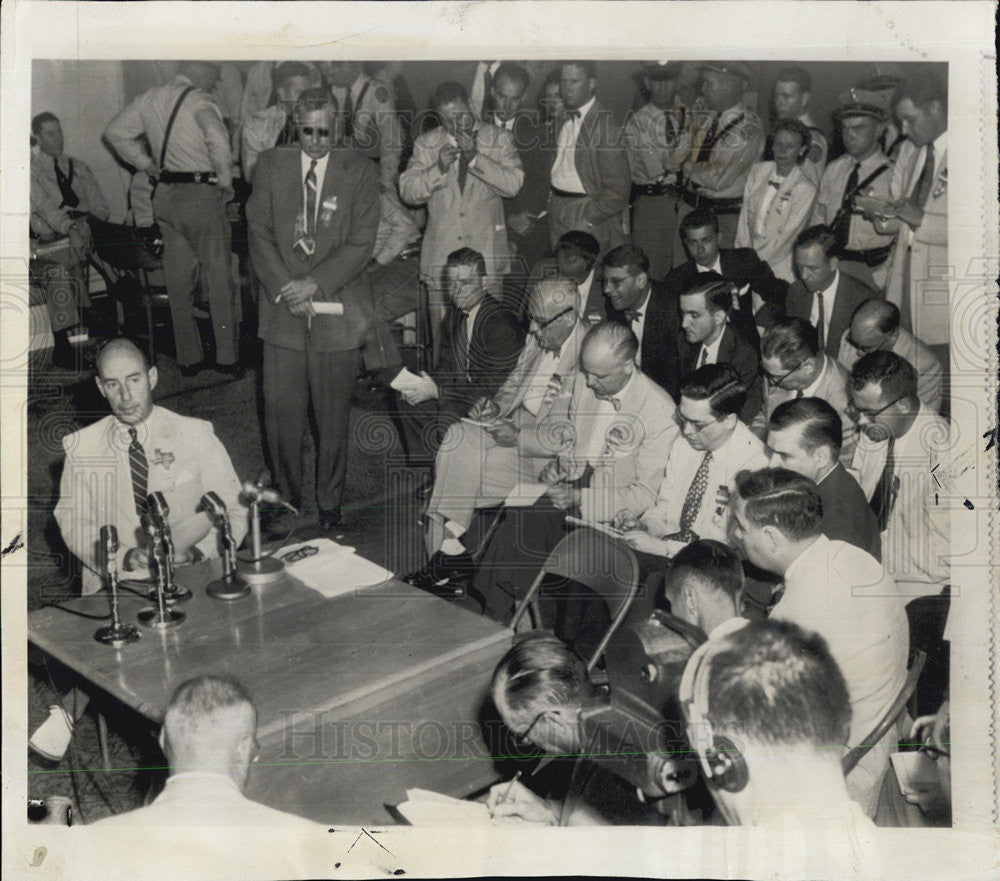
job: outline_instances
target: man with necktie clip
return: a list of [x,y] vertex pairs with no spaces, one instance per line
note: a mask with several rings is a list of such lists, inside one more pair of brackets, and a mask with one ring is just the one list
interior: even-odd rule
[[90,215],[107,221],[109,209],[93,174],[84,161],[65,155],[64,138],[59,119],[48,111],[34,116],[31,124],[33,139],[38,141],[39,152],[31,158],[30,179],[30,232],[32,240],[32,275],[38,274],[43,288],[55,341],[54,361],[57,365],[72,369],[77,366],[74,344],[88,339],[88,332],[82,321],[81,310],[90,306],[86,265],[91,245],[91,235],[87,220]]

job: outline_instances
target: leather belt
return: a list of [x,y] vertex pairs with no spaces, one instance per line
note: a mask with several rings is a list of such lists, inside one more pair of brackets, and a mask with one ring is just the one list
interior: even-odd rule
[[170,171],[162,171],[159,177],[160,183],[173,184],[190,183],[197,184],[218,185],[218,174],[213,171],[180,172]]
[[550,188],[552,194],[563,198],[585,198],[588,194],[584,192],[573,192],[562,190],[553,186]]
[[697,208],[709,208],[716,214],[732,214],[740,212],[743,202],[742,197],[730,198],[713,198],[699,194],[689,189],[683,189],[678,192],[679,197],[690,206]]
[[840,255],[840,259],[850,261],[861,262],[865,263],[868,267],[875,267],[880,265],[888,259],[893,247],[893,242],[878,248],[859,250],[852,250],[844,249]]
[[633,198],[639,195],[652,196],[673,195],[677,195],[677,189],[675,185],[661,182],[655,182],[648,184],[632,184],[632,194]]

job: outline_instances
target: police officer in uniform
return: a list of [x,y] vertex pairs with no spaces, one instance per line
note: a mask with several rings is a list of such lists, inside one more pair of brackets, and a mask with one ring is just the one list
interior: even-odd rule
[[[705,62],[699,67],[702,74],[701,93],[706,109],[692,114],[684,147],[686,155],[681,166],[679,221],[695,208],[709,208],[719,219],[721,248],[733,248],[745,184],[750,167],[761,158],[765,144],[764,127],[758,115],[744,104],[743,96],[752,75],[748,64],[738,61]],[[674,263],[682,263],[685,259],[683,243],[678,235],[674,241]]]
[[383,83],[374,79],[363,72],[360,62],[338,61],[325,64],[324,71],[330,83],[330,91],[342,119],[345,144],[358,150],[380,165],[379,176],[381,190],[388,191],[396,190],[400,171],[400,162],[404,144],[404,135],[389,88]]
[[893,164],[882,151],[878,142],[879,131],[886,119],[886,111],[876,95],[859,89],[852,89],[840,96],[841,105],[833,114],[840,127],[846,153],[831,162],[822,177],[811,223],[829,225],[834,231],[840,251],[840,267],[860,278],[876,290],[882,290],[885,286],[894,235],[879,232],[871,220],[865,217],[854,203],[855,196],[872,196],[888,201]]
[[680,62],[650,62],[644,66],[642,79],[649,100],[629,118],[625,128],[625,139],[632,179],[632,240],[650,259],[650,278],[658,280],[666,276],[673,264],[673,240],[677,233],[677,218],[678,200],[675,186],[680,165],[677,152],[687,120],[687,111],[678,94],[678,82],[683,67]]

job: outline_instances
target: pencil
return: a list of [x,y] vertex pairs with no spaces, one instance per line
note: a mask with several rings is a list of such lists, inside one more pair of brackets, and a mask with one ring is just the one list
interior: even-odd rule
[[[515,784],[523,774],[519,769],[514,776],[495,804],[493,809],[495,811],[496,807],[506,802]],[[492,810],[490,816],[494,815]]]

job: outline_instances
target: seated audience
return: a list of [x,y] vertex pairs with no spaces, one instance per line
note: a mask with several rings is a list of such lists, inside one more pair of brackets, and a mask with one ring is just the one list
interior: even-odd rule
[[731,322],[735,313],[733,304],[735,295],[734,286],[714,273],[703,273],[695,277],[692,284],[680,294],[679,301],[683,338],[677,337],[679,376],[685,376],[697,368],[710,364],[728,364],[735,370],[745,390],[745,400],[739,416],[748,425],[759,411],[761,400],[760,362],[756,344],[749,343]]
[[796,239],[794,250],[794,262],[799,279],[789,288],[786,309],[788,316],[804,318],[817,329],[819,348],[832,358],[837,358],[841,339],[856,308],[864,301],[877,296],[876,292],[862,281],[840,271],[834,233],[829,227],[816,225],[807,228]]
[[614,517],[614,524],[625,531],[625,539],[633,549],[660,556],[671,556],[684,545],[699,539],[726,540],[729,498],[736,473],[744,469],[763,467],[768,462],[764,446],[736,416],[744,404],[746,390],[732,367],[726,364],[710,364],[696,370],[684,378],[677,415],[682,437],[671,447],[655,504],[645,509],[624,508]]
[[451,426],[442,442],[435,466],[435,483],[426,513],[428,524],[426,540],[429,563],[403,580],[425,588],[470,575],[474,565],[462,539],[477,508],[501,503],[520,480],[535,481],[552,453],[539,429],[559,400],[566,401],[572,394],[578,366],[580,346],[587,327],[580,321],[575,284],[566,279],[544,279],[533,284],[529,297],[530,336],[513,370],[494,396],[477,402],[467,414],[484,425],[460,422]]
[[741,562],[735,551],[721,542],[709,538],[692,541],[678,552],[665,572],[664,593],[672,614],[696,626],[712,640],[746,623],[746,619],[740,617],[743,604],[744,574]]
[[[752,563],[785,579],[769,618],[775,621],[789,621],[822,636],[846,681],[851,703],[850,736],[837,742],[850,748],[864,743],[900,693],[906,677],[908,650],[908,623],[892,578],[871,555],[845,542],[832,541],[821,533],[822,503],[814,482],[787,469],[763,469],[738,475],[731,505],[734,538]],[[847,791],[869,817],[875,816],[883,779],[900,733],[892,725],[884,737],[873,745],[847,777]]]
[[680,375],[677,350],[673,343],[681,332],[676,300],[669,293],[663,282],[651,280],[648,257],[637,246],[623,245],[609,252],[603,260],[603,283],[609,317],[631,328],[639,342],[636,358],[636,363],[644,374],[670,393],[676,399]]
[[225,828],[263,827],[315,833],[323,828],[312,821],[268,807],[243,795],[252,766],[259,759],[259,746],[256,739],[257,712],[252,698],[243,685],[229,676],[201,675],[180,684],[174,691],[167,706],[158,741],[169,763],[170,773],[165,788],[152,803],[132,811],[104,819],[92,825],[107,830],[138,826],[163,829],[173,827],[210,830]]
[[881,541],[878,523],[857,481],[840,460],[842,445],[842,417],[822,396],[791,399],[778,405],[770,415],[767,425],[767,445],[772,452],[770,464],[775,468],[786,468],[812,480],[817,486],[823,509],[821,531],[828,539],[847,542],[881,560]]
[[765,333],[761,347],[761,366],[765,377],[763,407],[755,417],[751,427],[763,439],[765,435],[767,422],[776,407],[787,401],[807,397],[824,398],[838,413],[842,424],[841,459],[846,465],[850,465],[857,440],[857,426],[847,411],[847,394],[848,374],[840,364],[819,348],[816,328],[803,318],[790,317],[777,322]]
[[32,118],[31,131],[40,149],[30,160],[30,235],[41,243],[50,243],[66,237],[67,247],[36,258],[32,267],[42,285],[55,342],[54,358],[58,366],[75,367],[74,343],[88,336],[82,310],[90,307],[86,261],[90,252],[92,239],[87,220],[90,215],[104,221],[109,218],[109,209],[96,179],[85,162],[65,155],[63,133],[58,118],[50,112],[43,112]]
[[482,255],[468,247],[449,253],[444,272],[451,309],[446,313],[441,350],[432,375],[422,372],[420,386],[403,389],[400,394],[405,404],[400,410],[409,463],[429,466],[433,463],[442,434],[468,412],[475,403],[496,393],[517,361],[524,341],[523,332],[511,314],[485,292],[486,268]]
[[842,337],[838,360],[849,372],[860,357],[877,350],[891,351],[913,365],[917,378],[917,396],[933,412],[941,412],[943,389],[943,372],[941,363],[934,351],[901,326],[899,308],[893,303],[884,300],[872,299],[864,302],[855,311],[848,329]]
[[841,768],[841,756],[852,718],[848,677],[843,676],[834,653],[821,635],[790,622],[755,622],[704,644],[688,661],[679,691],[686,718],[689,740],[697,755],[712,796],[728,824],[763,827],[781,832],[783,841],[799,845],[825,849],[816,862],[839,877],[856,873],[860,859],[868,859],[875,827],[850,797]]
[[796,281],[792,264],[793,242],[808,222],[817,189],[802,170],[810,151],[810,131],[798,120],[782,120],[777,125],[772,139],[774,159],[757,163],[750,170],[744,190],[743,205],[739,216],[735,241],[735,248],[752,248],[760,259],[770,267],[776,277],[790,283]]
[[776,76],[773,95],[773,107],[778,123],[793,121],[800,123],[808,130],[810,147],[802,168],[805,178],[817,188],[826,165],[828,150],[828,142],[821,130],[816,126],[808,110],[812,94],[812,77],[806,69],[800,66],[789,66],[781,69]]
[[664,280],[676,297],[691,287],[700,273],[715,272],[737,288],[738,306],[734,305],[731,321],[749,343],[756,345],[758,338],[758,326],[763,328],[784,313],[788,283],[775,277],[773,271],[751,248],[720,248],[719,219],[709,211],[696,209],[685,216],[680,225],[680,236],[686,246],[689,257],[686,262],[678,263]]

